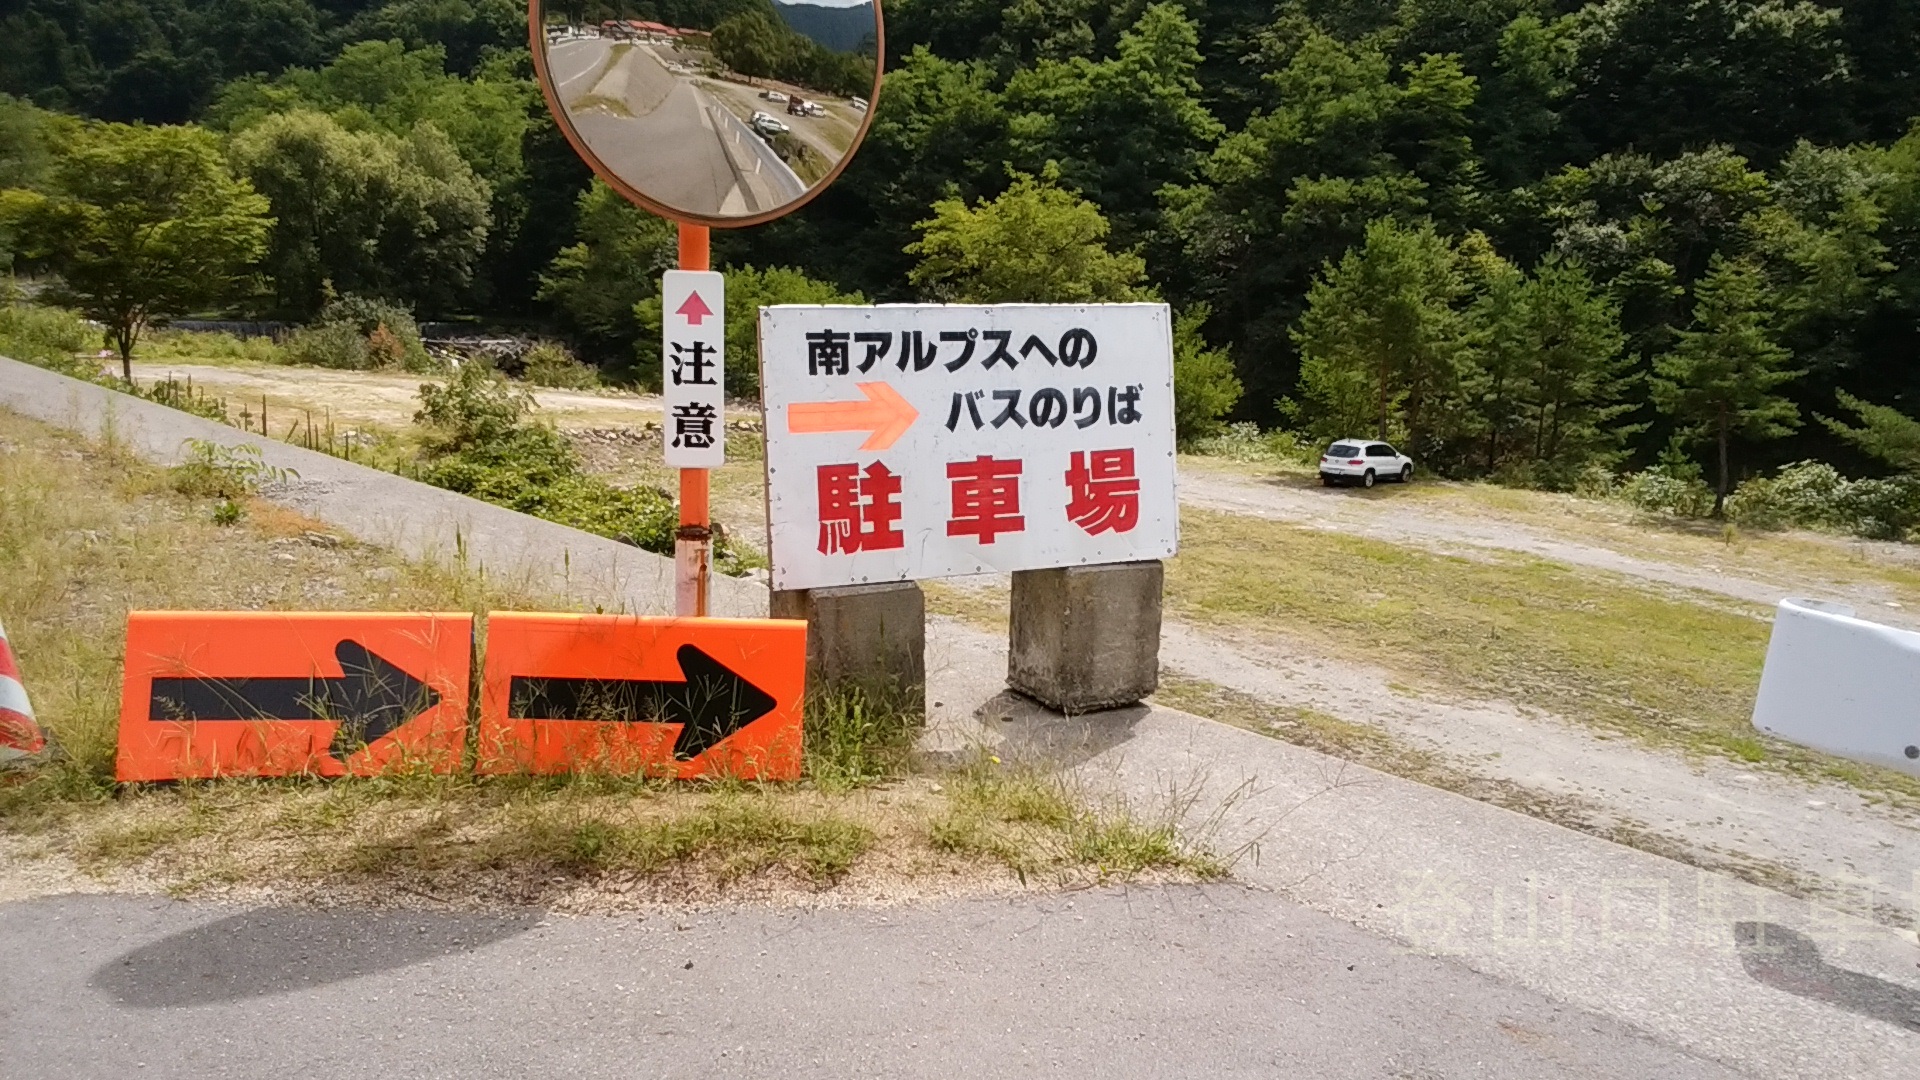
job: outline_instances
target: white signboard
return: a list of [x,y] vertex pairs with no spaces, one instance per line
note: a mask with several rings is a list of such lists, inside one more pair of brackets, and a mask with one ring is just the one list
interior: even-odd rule
[[760,309],[760,337],[774,587],[793,589],[1167,558],[1177,548],[1171,318],[1164,304],[1109,305],[889,306],[785,306]]
[[663,436],[665,463],[672,468],[718,468],[724,464],[724,309],[723,276],[716,271],[665,271],[662,284],[663,315],[662,382],[664,403]]

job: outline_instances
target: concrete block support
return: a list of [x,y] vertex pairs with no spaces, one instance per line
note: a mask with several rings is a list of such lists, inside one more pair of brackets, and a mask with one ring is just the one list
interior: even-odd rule
[[1161,633],[1163,568],[1159,560],[1015,572],[1012,576],[1011,631],[1008,683],[1012,688],[1064,713],[1082,713],[1134,704],[1155,691],[1158,684],[1158,651]]
[[809,691],[849,686],[885,696],[900,695],[909,704],[925,701],[925,605],[923,592],[915,582],[900,582],[771,593],[770,613],[773,618],[805,619],[809,623],[807,653]]

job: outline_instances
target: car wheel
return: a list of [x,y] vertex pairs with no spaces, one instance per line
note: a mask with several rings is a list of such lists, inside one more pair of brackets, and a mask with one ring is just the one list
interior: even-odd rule
[[1399,476],[1399,482],[1403,484],[1409,483],[1411,479],[1413,471],[1411,464],[1403,466]]
[[1320,477],[1323,487],[1331,488],[1336,485],[1333,477],[1324,474]]
[[1362,479],[1362,486],[1369,489],[1374,487],[1376,482],[1376,474],[1372,469],[1368,469],[1365,473]]

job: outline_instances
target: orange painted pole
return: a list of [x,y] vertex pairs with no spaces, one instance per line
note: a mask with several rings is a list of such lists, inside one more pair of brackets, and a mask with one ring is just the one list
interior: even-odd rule
[[[711,559],[710,474],[707,469],[680,469],[680,516],[675,548],[676,578],[676,613],[681,616],[705,617],[710,613],[709,592]],[[704,271],[710,269],[710,235],[708,226],[682,223],[678,227],[678,263],[681,270]]]

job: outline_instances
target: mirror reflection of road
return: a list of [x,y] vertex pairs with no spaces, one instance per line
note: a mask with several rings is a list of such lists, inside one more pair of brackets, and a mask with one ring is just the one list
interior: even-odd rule
[[806,185],[745,122],[695,84],[693,76],[674,73],[654,48],[646,44],[588,38],[554,43],[547,52],[551,78],[577,132],[592,151],[608,168],[637,190],[673,208],[706,215],[746,215],[774,209],[805,194]]
[[801,95],[822,105],[827,110],[824,116],[796,116],[787,112],[785,104],[768,100],[761,96],[758,87],[732,82],[711,82],[705,87],[712,95],[728,97],[737,111],[765,111],[789,127],[793,136],[808,145],[829,166],[837,163],[850,146],[859,126],[859,114],[839,100],[789,84],[765,81],[760,85],[787,93]]

